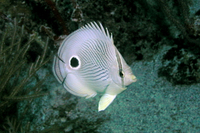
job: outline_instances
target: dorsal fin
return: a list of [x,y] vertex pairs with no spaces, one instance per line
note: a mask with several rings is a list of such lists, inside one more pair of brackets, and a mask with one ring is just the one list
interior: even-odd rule
[[91,22],[87,24],[80,29],[80,30],[83,29],[94,29],[102,32],[105,36],[109,37],[112,41],[112,43],[114,43],[113,40],[112,33],[111,35],[106,27],[105,29],[99,21],[98,24],[95,22]]

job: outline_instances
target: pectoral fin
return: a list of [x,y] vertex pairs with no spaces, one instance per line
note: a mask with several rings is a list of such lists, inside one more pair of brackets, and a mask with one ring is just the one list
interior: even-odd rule
[[101,98],[99,102],[98,111],[102,111],[106,109],[113,101],[115,99],[116,95],[104,94]]

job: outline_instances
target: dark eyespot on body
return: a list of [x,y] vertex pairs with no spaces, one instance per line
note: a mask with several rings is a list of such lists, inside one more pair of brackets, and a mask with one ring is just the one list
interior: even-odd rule
[[76,57],[72,57],[70,61],[70,63],[71,67],[75,68],[79,66],[79,61]]

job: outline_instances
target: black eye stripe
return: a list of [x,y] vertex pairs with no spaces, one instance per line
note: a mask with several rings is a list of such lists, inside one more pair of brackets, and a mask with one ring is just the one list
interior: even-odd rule
[[124,73],[122,68],[122,64],[119,54],[117,53],[117,49],[116,51],[116,56],[118,64],[119,70],[119,75],[121,78],[121,82],[123,89],[125,87],[124,84]]
[[119,70],[119,76],[122,78],[124,78],[124,74],[122,70]]

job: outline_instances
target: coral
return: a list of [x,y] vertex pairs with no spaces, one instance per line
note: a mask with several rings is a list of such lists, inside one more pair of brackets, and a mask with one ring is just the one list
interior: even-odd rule
[[[166,54],[163,59],[163,67],[159,69],[159,76],[163,76],[164,77],[174,84],[188,84],[199,83],[200,81],[199,74],[200,76],[199,57],[199,50],[200,46],[199,43],[200,41],[198,31],[199,33],[199,29],[198,16],[194,16],[190,17],[189,14],[190,10],[189,9],[190,4],[191,6],[191,1],[189,0],[183,1],[179,0],[176,4],[175,0],[174,3],[180,8],[175,8],[176,6],[175,7],[174,5],[174,9],[170,8],[169,4],[170,3],[165,0],[156,0],[160,10],[161,9],[163,13],[163,14],[172,25],[175,25],[177,29],[170,32],[177,31],[175,32],[180,31],[181,32],[177,35],[175,37],[172,33],[169,38],[173,40],[171,45],[174,45],[174,48],[170,49]],[[174,13],[177,12],[179,13]]]
[[[22,27],[18,26],[18,22],[15,18],[11,23],[5,23],[5,30],[1,31],[1,35],[0,54],[0,84],[1,82],[0,89],[0,112],[1,126],[5,121],[6,116],[10,117],[15,116],[17,112],[16,108],[19,101],[27,100],[29,101],[35,98],[37,98],[48,94],[40,88],[46,77],[40,78],[42,80],[37,80],[36,72],[48,62],[52,57],[52,56],[47,57],[48,39],[46,43],[41,44],[43,50],[41,56],[40,54],[33,63],[28,61],[29,52],[35,42],[39,40],[37,34],[27,34],[27,31],[25,31],[23,25]],[[2,130],[1,128],[0,126],[0,130]]]
[[45,0],[45,1],[49,6],[52,10],[54,14],[54,16],[55,16],[62,27],[63,29],[63,34],[69,35],[67,34],[69,34],[67,28],[66,29],[65,22],[64,21],[60,15],[60,14],[57,9],[55,3],[50,0]]
[[163,62],[162,60],[163,65],[159,70],[159,76],[163,76],[167,78],[166,79],[175,85],[178,84],[185,84],[189,85],[190,84],[199,83],[200,81],[200,66],[199,61],[200,63],[199,56],[200,55],[195,55],[195,54],[191,52],[186,49],[179,47],[175,47],[173,48],[172,48],[167,52],[163,58]]

